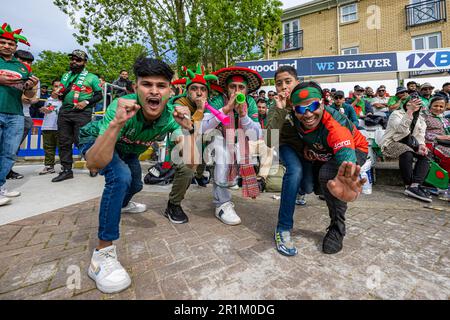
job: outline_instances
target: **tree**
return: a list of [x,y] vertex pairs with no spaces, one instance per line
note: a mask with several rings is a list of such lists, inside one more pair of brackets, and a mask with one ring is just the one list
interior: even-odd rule
[[[92,36],[98,39],[106,41],[114,39],[121,43],[140,43],[149,45],[150,55],[176,63],[178,67],[183,65],[192,66],[199,61],[214,68],[225,66],[226,51],[232,57],[246,57],[257,52],[262,53],[264,48],[273,46],[273,40],[265,41],[265,37],[276,38],[275,32],[280,32],[281,28],[274,25],[280,26],[281,8],[281,2],[277,0],[244,0],[240,1],[224,0],[124,0],[120,1],[112,0],[54,0],[54,4],[60,8],[66,15],[72,16],[76,13],[82,16],[76,27],[79,33],[73,34],[81,45],[88,42]],[[270,12],[269,16],[266,11]]]
[[143,46],[138,44],[128,45],[119,45],[114,42],[101,42],[103,43],[94,44],[92,48],[88,48],[89,61],[88,66],[88,70],[104,77],[107,82],[111,82],[118,78],[120,71],[124,69],[128,71],[131,79],[133,76],[132,71],[134,62],[139,55],[148,55],[148,50]]
[[69,58],[67,53],[58,52],[54,52],[46,50],[40,53],[38,58],[36,62],[32,65],[33,72],[40,80],[41,84],[51,85],[52,81],[61,79],[63,74],[68,71],[69,63]]
[[[137,57],[143,54],[147,56],[148,50],[143,46],[138,44],[128,45],[119,45],[114,42],[102,42],[87,48],[87,52],[89,57],[87,68],[90,72],[103,76],[107,82],[111,82],[118,78],[120,71],[124,69],[129,71],[131,79],[133,77],[132,70],[133,65]],[[62,75],[69,70],[70,61],[67,53],[44,51],[39,56],[38,60],[33,66],[33,73],[37,75],[43,84],[50,85],[52,81],[61,79]]]

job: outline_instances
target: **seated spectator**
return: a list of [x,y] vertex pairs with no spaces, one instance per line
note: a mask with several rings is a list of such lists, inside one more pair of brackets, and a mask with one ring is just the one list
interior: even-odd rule
[[[425,144],[425,136],[426,124],[422,113],[421,112],[422,104],[419,98],[412,99],[410,97],[403,107],[393,112],[389,118],[387,128],[381,143],[381,150],[386,159],[399,159],[399,164],[403,182],[405,186],[404,194],[415,198],[425,202],[432,202],[431,198],[421,186],[427,176],[429,168],[429,161],[427,157],[428,150]],[[414,167],[414,159],[416,159],[416,163]]]
[[425,112],[426,131],[425,138],[425,142],[428,148],[438,160],[437,161],[442,168],[448,172],[450,172],[450,146],[444,145],[446,142],[450,145],[450,121],[442,116],[445,110],[446,104],[445,98],[441,96],[436,96],[430,101],[429,110]]
[[374,112],[375,115],[388,116],[389,111],[388,104],[388,99],[389,99],[386,95],[386,89],[381,86],[377,89],[376,95],[372,102],[372,105]]
[[420,93],[420,95],[424,109],[428,109],[429,104],[432,97],[432,95],[434,88],[430,83],[425,83],[421,85],[419,93]]
[[450,82],[447,82],[443,84],[442,88],[443,89],[436,94],[436,95],[440,95],[445,97],[447,102],[450,100]]
[[399,86],[401,87],[397,87],[396,94],[396,95],[389,98],[388,103],[388,107],[390,112],[392,112],[398,109],[403,106],[403,105],[409,96],[408,91],[405,87]]
[[363,94],[364,96],[365,89],[358,85],[357,84],[354,88],[353,98],[349,99],[347,103],[351,104],[351,105],[354,109],[358,118],[364,118],[368,115],[372,115],[373,113],[373,109],[371,105],[368,101],[364,99]]
[[418,84],[414,81],[409,81],[407,84],[408,94],[411,94],[413,92],[418,92]]
[[348,119],[360,130],[357,116],[355,110],[349,104],[345,103],[345,96],[343,91],[336,91],[335,95],[334,96],[334,103],[330,106],[338,111],[339,111],[343,114],[345,114]]
[[372,88],[368,86],[368,87],[365,88],[365,94],[364,98],[372,104],[373,102],[374,97],[375,99],[375,94]]

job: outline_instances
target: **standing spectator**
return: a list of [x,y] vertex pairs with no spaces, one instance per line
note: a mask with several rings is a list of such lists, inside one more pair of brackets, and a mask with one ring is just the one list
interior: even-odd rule
[[376,115],[388,116],[387,115],[389,111],[388,104],[388,98],[386,95],[386,89],[380,86],[377,90],[376,95],[376,96],[373,100],[372,105],[375,116]]
[[326,106],[331,106],[329,105],[333,104],[333,99],[330,90],[327,88],[325,88],[324,90],[323,88],[324,104]]
[[420,86],[420,95],[424,109],[427,110],[431,99],[434,88],[430,83],[426,82]]
[[271,90],[271,91],[268,92],[267,106],[268,110],[269,110],[273,107],[275,107],[276,102],[274,98],[275,98],[276,94],[275,92]]
[[[388,159],[398,159],[403,182],[405,186],[404,194],[426,202],[431,202],[432,200],[421,186],[425,179],[429,169],[429,161],[427,157],[428,150],[425,144],[425,138],[426,124],[421,112],[422,106],[421,99],[417,98],[412,99],[410,97],[403,107],[393,112],[389,118],[387,127],[381,143],[381,149],[384,156]],[[414,159],[417,160],[414,166]]]
[[57,122],[58,128],[59,152],[62,169],[58,176],[52,179],[52,182],[58,182],[73,178],[72,164],[73,162],[73,155],[72,144],[78,145],[79,139],[79,129],[91,121],[92,113],[92,109],[102,98],[102,91],[99,78],[95,75],[87,71],[86,66],[88,58],[87,54],[80,50],[75,50],[69,55],[70,59],[70,71],[62,77],[60,85],[63,103],[59,113]]
[[330,91],[332,97],[334,98],[335,93],[337,92],[336,88],[332,88]]
[[58,134],[57,120],[59,111],[62,105],[62,101],[59,100],[58,91],[60,85],[60,81],[53,81],[52,85],[53,89],[50,96],[45,103],[44,107],[42,107],[40,111],[45,114],[42,126],[43,141],[44,147],[45,158],[44,163],[45,167],[38,175],[43,175],[51,173],[55,173],[54,164],[55,166],[55,158],[58,141],[57,132]]
[[22,100],[22,95],[28,98],[33,98],[36,93],[35,87],[38,83],[39,79],[32,75],[30,68],[15,58],[14,54],[17,49],[17,42],[21,42],[29,46],[27,39],[20,34],[21,29],[13,31],[11,27],[6,23],[1,26],[0,33],[0,70],[2,70],[0,77],[0,205],[4,205],[10,202],[12,197],[16,197],[20,196],[20,192],[14,191],[8,191],[5,186],[7,175],[14,164],[16,153],[19,147],[24,128],[24,121]]
[[334,103],[330,106],[334,109],[345,115],[357,128],[359,128],[359,124],[357,116],[355,111],[349,104],[345,103],[345,95],[343,91],[336,91],[335,95],[334,96]]
[[257,101],[258,115],[258,120],[260,124],[262,129],[264,129],[267,127],[268,117],[268,110],[267,105],[265,99],[261,98],[260,97]]
[[[19,150],[20,146],[28,135],[30,131],[33,126],[33,122],[30,113],[30,108],[32,104],[38,101],[36,94],[33,98],[29,98],[23,95],[22,98],[22,102],[24,118],[24,130],[21,141],[18,148],[17,153]],[[34,60],[34,56],[30,52],[23,50],[17,50],[14,55],[14,57],[27,66],[31,69],[31,66]],[[16,172],[11,169],[6,178],[9,179],[21,179],[25,176]],[[33,89],[37,91],[37,86]]]
[[417,92],[418,90],[417,91],[418,84],[414,81],[409,81],[407,84],[408,95],[409,94],[411,94],[413,92]]
[[266,102],[267,100],[266,95],[266,91],[264,90],[260,90],[258,93],[258,98],[263,98]]
[[37,101],[33,104],[32,105],[30,109],[30,114],[32,118],[36,118],[41,119],[45,116],[44,115],[40,110],[44,105],[45,104],[45,100],[49,98],[50,94],[48,92],[48,86],[46,85],[41,85],[40,89],[39,100]]
[[403,106],[409,96],[408,91],[405,87],[399,86],[396,90],[396,95],[389,98],[388,103],[388,107],[390,112],[392,112],[398,109]]
[[123,96],[134,92],[132,83],[129,79],[129,75],[127,70],[122,70],[121,69],[119,78],[113,82],[113,84],[126,89],[122,90],[115,88],[113,92],[115,93],[115,97],[121,97]]

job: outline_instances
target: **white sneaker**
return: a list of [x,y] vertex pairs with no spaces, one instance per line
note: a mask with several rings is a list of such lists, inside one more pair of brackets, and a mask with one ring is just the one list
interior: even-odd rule
[[130,201],[128,205],[124,208],[123,207],[121,213],[141,213],[146,211],[147,210],[147,206],[144,204],[134,202]]
[[0,187],[0,196],[9,197],[7,198],[17,197],[21,195],[21,193],[17,191],[9,191],[3,186],[4,187]]
[[99,290],[104,293],[117,293],[126,289],[131,285],[131,280],[127,272],[117,259],[116,248],[115,244],[97,251],[94,250],[88,272],[88,276],[95,281],[98,289]]
[[6,205],[7,204],[11,202],[11,199],[6,197],[0,196],[0,206]]
[[241,223],[241,219],[240,218],[237,214],[234,209],[234,205],[232,202],[228,202],[223,204],[215,209],[215,213],[216,217],[224,223],[228,225],[237,225]]

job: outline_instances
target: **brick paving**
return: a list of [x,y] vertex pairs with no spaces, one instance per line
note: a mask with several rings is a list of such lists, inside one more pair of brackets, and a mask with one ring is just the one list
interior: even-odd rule
[[347,234],[343,251],[336,255],[321,254],[321,243],[329,221],[325,203],[311,196],[306,207],[297,207],[293,235],[299,251],[297,256],[288,258],[278,254],[274,248],[273,236],[279,201],[271,198],[272,194],[263,194],[257,201],[240,198],[240,191],[234,192],[236,208],[244,223],[238,226],[225,226],[214,217],[210,189],[192,187],[183,203],[191,221],[184,225],[172,225],[161,214],[167,204],[167,193],[142,192],[134,199],[147,204],[150,209],[144,214],[122,216],[121,239],[117,242],[119,258],[132,277],[132,286],[124,292],[113,295],[101,294],[86,274],[93,248],[96,244],[98,199],[89,201],[6,225],[0,227],[0,299],[422,299],[450,299],[450,205],[436,200],[433,205],[444,209],[440,211],[423,208],[424,204],[404,197],[398,187],[377,187],[371,196],[364,196],[356,203],[350,205],[347,216]]

